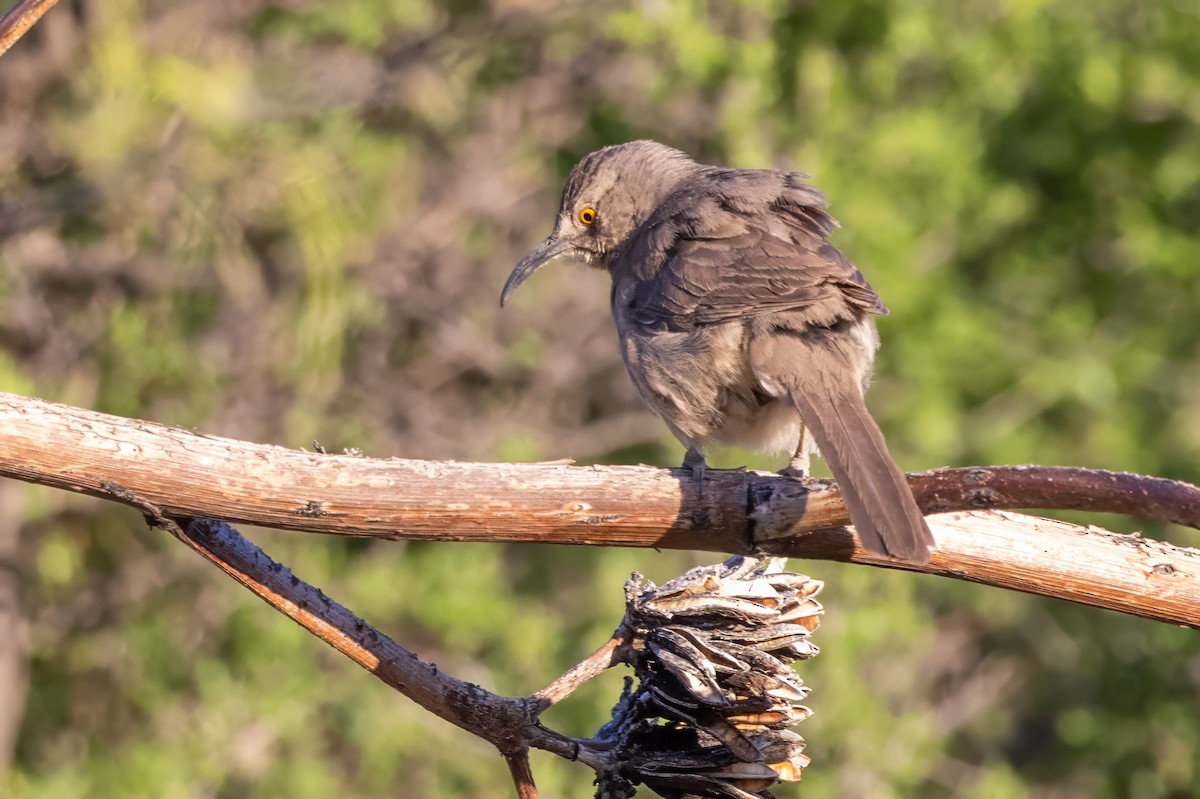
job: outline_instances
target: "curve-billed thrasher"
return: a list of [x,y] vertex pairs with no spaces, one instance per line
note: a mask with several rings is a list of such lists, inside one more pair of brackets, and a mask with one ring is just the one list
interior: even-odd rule
[[688,449],[684,464],[702,475],[705,447],[725,444],[793,454],[791,472],[805,472],[814,440],[837,480],[863,545],[873,552],[916,562],[927,562],[934,539],[863,400],[879,341],[873,318],[888,311],[861,273],[825,239],[837,223],[826,213],[823,193],[803,183],[801,174],[772,170],[729,169],[698,164],[684,153],[649,140],[603,148],[583,158],[568,177],[553,234],[519,261],[504,286],[500,304],[537,269],[558,256],[571,256],[608,271],[613,281],[611,304],[627,369],[642,399]]

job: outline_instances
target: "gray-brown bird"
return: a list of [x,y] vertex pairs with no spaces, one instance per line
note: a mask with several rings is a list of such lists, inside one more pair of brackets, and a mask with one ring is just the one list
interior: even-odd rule
[[684,153],[650,140],[605,147],[582,158],[567,180],[553,234],[519,261],[502,289],[501,304],[540,266],[565,255],[609,271],[612,279],[611,305],[627,369],[642,399],[688,449],[683,464],[702,475],[706,447],[732,444],[757,450],[793,453],[789,471],[805,475],[810,451],[820,450],[838,483],[863,546],[873,552],[915,562],[926,562],[934,542],[927,524],[863,400],[879,341],[873,317],[888,311],[861,273],[826,238],[837,222],[827,213],[824,195],[793,172],[723,168],[698,164]]

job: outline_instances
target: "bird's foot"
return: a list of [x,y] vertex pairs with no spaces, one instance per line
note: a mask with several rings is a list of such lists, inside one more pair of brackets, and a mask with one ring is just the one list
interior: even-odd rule
[[694,448],[689,448],[685,454],[682,466],[686,469],[690,469],[692,473],[693,478],[698,484],[702,484],[707,468],[707,464],[704,455],[699,451]]
[[810,463],[810,456],[806,451],[802,454],[798,453],[793,456],[788,466],[779,473],[783,475],[794,478],[805,479],[809,477]]

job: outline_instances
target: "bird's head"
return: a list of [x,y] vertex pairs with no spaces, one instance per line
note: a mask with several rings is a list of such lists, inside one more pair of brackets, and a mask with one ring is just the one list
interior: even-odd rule
[[565,185],[555,227],[548,239],[525,255],[512,271],[502,291],[501,306],[505,304],[513,291],[540,267],[559,257],[567,256],[601,268],[608,268],[612,254],[646,219],[679,182],[702,168],[685,153],[650,140],[640,140],[607,147],[587,155],[574,167]]

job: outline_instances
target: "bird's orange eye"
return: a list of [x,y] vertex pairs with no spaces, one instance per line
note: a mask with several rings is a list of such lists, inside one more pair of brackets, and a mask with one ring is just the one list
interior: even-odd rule
[[598,215],[595,209],[591,207],[585,207],[579,211],[578,217],[580,222],[585,225],[592,225],[596,220]]

